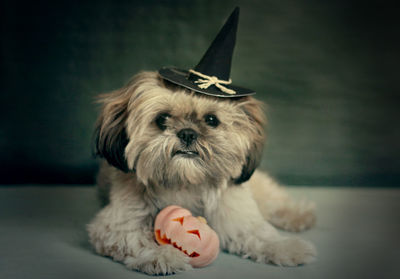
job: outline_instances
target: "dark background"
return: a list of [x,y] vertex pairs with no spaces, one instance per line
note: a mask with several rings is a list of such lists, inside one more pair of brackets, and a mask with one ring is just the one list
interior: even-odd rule
[[91,153],[92,130],[99,108],[93,103],[96,95],[121,87],[134,74],[141,70],[156,70],[165,65],[173,65],[188,69],[197,63],[227,17],[236,5],[242,7],[237,42],[233,63],[232,78],[235,83],[258,91],[256,97],[267,103],[267,115],[269,119],[268,138],[261,169],[267,170],[281,182],[294,185],[365,186],[400,186],[399,80],[399,44],[395,41],[399,35],[398,11],[386,1],[299,1],[295,0],[193,1],[16,1],[1,1],[0,11],[1,31],[0,119],[0,184],[27,183],[67,184],[82,183],[93,183],[97,164]]

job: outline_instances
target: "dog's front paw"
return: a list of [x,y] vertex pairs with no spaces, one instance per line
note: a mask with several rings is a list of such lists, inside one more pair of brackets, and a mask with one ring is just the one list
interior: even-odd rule
[[292,203],[281,207],[274,212],[270,217],[270,222],[277,227],[289,231],[298,232],[303,231],[310,228],[314,225],[316,221],[315,210],[315,205],[312,203],[302,202],[297,203]]
[[283,238],[266,247],[268,256],[266,259],[275,264],[285,266],[295,266],[312,262],[316,256],[316,250],[313,244],[307,241],[303,240],[299,238]]
[[141,251],[141,253],[134,257],[133,256],[129,256],[123,261],[128,268],[137,270],[146,273],[150,275],[163,275],[172,274],[192,269],[192,267],[189,263],[190,258],[183,253],[177,249],[170,245],[164,245],[157,247],[157,249],[152,249]]

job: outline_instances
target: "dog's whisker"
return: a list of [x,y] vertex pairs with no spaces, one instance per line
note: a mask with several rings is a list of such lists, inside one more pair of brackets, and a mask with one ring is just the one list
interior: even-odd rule
[[212,160],[212,151],[210,145],[205,142],[203,143],[199,143],[198,146],[199,153],[202,158],[208,160]]

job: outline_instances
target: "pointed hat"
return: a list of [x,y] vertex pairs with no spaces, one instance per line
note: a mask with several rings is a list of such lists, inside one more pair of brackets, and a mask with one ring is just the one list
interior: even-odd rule
[[159,70],[159,74],[165,79],[173,83],[203,94],[219,97],[239,97],[256,94],[253,90],[240,87],[232,84],[230,77],[231,64],[236,37],[239,15],[239,8],[236,7],[208,49],[198,64],[193,69],[187,70],[178,69],[173,67],[165,67]]

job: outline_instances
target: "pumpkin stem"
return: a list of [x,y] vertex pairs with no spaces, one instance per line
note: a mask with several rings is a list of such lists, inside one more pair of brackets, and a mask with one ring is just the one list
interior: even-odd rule
[[205,224],[207,224],[207,221],[204,217],[200,216],[195,217],[201,222]]

